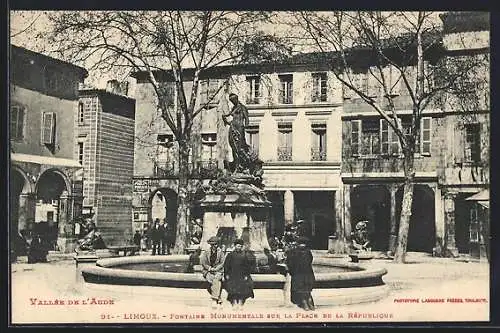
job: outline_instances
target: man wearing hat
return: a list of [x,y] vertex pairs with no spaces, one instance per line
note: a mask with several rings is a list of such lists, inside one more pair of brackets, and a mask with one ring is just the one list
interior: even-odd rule
[[214,236],[207,241],[211,248],[209,250],[202,252],[200,259],[200,263],[202,267],[202,272],[203,276],[209,284],[208,290],[211,295],[211,298],[213,302],[212,306],[215,308],[222,303],[221,298],[222,284],[225,256],[223,251],[219,247],[219,241],[218,237]]
[[315,276],[312,267],[313,256],[311,251],[308,247],[309,239],[303,235],[297,238],[297,246],[290,251],[286,258],[286,264],[291,277],[291,302],[307,311],[316,309],[315,308],[314,302],[311,294],[315,281]]

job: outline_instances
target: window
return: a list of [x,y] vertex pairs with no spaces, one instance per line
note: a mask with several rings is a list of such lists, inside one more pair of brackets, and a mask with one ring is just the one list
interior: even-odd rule
[[293,104],[293,76],[294,75],[291,74],[287,75],[281,75],[279,76],[280,82],[280,103],[285,104]]
[[172,175],[174,173],[175,161],[172,148],[173,144],[173,134],[158,134],[157,139],[157,146],[155,166],[155,175],[159,177],[163,177]]
[[282,124],[278,124],[278,161],[292,161],[292,125],[289,123],[284,123]]
[[432,118],[428,117],[424,117],[422,118],[421,127],[421,145],[420,150],[422,154],[429,155],[431,154],[431,127],[432,121],[431,123]]
[[217,174],[218,165],[217,156],[217,137],[216,133],[201,133],[202,144],[201,161],[199,161],[199,172],[202,177],[211,178],[215,177]]
[[361,152],[362,155],[373,155],[380,154],[380,134],[379,119],[366,119],[362,121]]
[[10,139],[17,141],[23,140],[24,136],[25,109],[25,108],[19,105],[11,105],[10,124]]
[[202,159],[203,161],[207,161],[216,159],[216,151],[217,138],[216,133],[203,133],[202,135],[201,133],[202,141]]
[[42,129],[41,138],[42,144],[50,145],[54,145],[55,143],[56,114],[53,112],[43,112],[42,117]]
[[312,130],[312,137],[311,158],[314,161],[326,161],[326,124],[312,124],[311,128]]
[[170,147],[173,143],[173,134],[158,134],[157,137],[157,144],[160,145],[167,147],[167,146]]
[[327,101],[327,74],[325,73],[313,73],[312,76],[313,85],[312,96],[312,102],[323,102]]
[[247,143],[258,156],[259,150],[259,129],[258,125],[248,125],[246,129],[246,141]]
[[81,102],[79,102],[78,107],[78,121],[79,125],[85,124],[84,123],[84,104]]
[[247,104],[259,104],[261,95],[260,78],[259,76],[251,76],[246,78],[247,86]]
[[468,124],[464,126],[466,131],[465,150],[465,160],[471,162],[479,162],[481,158],[480,155],[480,124]]
[[78,142],[78,160],[79,164],[83,165],[84,159],[84,142]]
[[215,105],[219,103],[219,100],[218,96],[220,91],[220,84],[219,80],[215,80],[214,79],[210,80],[205,80],[200,82],[200,105],[208,104],[209,105]]
[[360,139],[361,135],[360,134],[361,120],[352,120],[351,123],[351,153],[354,157],[355,156],[359,155],[359,151]]

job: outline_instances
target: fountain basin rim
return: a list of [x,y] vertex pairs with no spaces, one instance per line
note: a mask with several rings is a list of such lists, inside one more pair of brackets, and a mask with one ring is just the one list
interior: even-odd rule
[[[101,281],[120,281],[136,283],[135,279],[145,281],[145,285],[167,285],[169,280],[174,283],[179,283],[183,285],[199,284],[203,284],[205,281],[201,273],[189,273],[159,272],[135,270],[123,269],[115,266],[128,264],[147,263],[164,263],[187,262],[189,255],[174,255],[162,256],[139,256],[121,257],[101,259],[96,262],[96,266],[82,267],[82,274],[86,282],[106,283]],[[384,268],[368,268],[352,263],[333,263],[322,258],[315,258],[312,264],[351,269],[354,271],[346,272],[330,272],[315,273],[316,283],[315,287],[327,287],[333,283],[346,284],[350,281],[372,281],[372,283],[383,284],[382,277],[388,271]],[[256,288],[265,287],[277,288],[284,285],[286,278],[280,274],[251,274]]]

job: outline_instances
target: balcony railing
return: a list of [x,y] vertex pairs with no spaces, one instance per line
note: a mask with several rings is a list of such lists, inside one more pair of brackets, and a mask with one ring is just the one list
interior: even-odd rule
[[318,148],[311,148],[311,160],[314,161],[326,161],[326,152],[324,149]]
[[167,177],[171,177],[176,175],[175,165],[175,161],[158,161],[155,163],[154,172],[155,176],[161,178]]
[[205,178],[213,178],[217,176],[218,168],[218,164],[217,160],[211,159],[210,160],[200,161],[198,166],[199,168],[199,173],[200,177]]
[[292,148],[290,147],[285,146],[283,147],[278,147],[278,161],[291,161],[292,159]]

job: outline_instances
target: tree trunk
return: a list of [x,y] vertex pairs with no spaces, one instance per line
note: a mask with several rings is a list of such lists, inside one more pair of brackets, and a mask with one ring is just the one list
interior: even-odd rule
[[180,143],[179,148],[179,164],[177,210],[177,219],[176,232],[175,245],[173,249],[173,254],[183,254],[188,245],[189,238],[188,229],[188,223],[190,214],[189,212],[189,208],[188,183],[190,170],[189,169],[189,148],[187,144]]
[[399,263],[404,263],[405,261],[407,248],[409,229],[412,212],[412,208],[414,184],[414,175],[415,175],[413,167],[414,157],[413,151],[410,149],[405,150],[405,165],[404,167],[405,179],[400,220],[397,244],[394,256],[394,262]]

